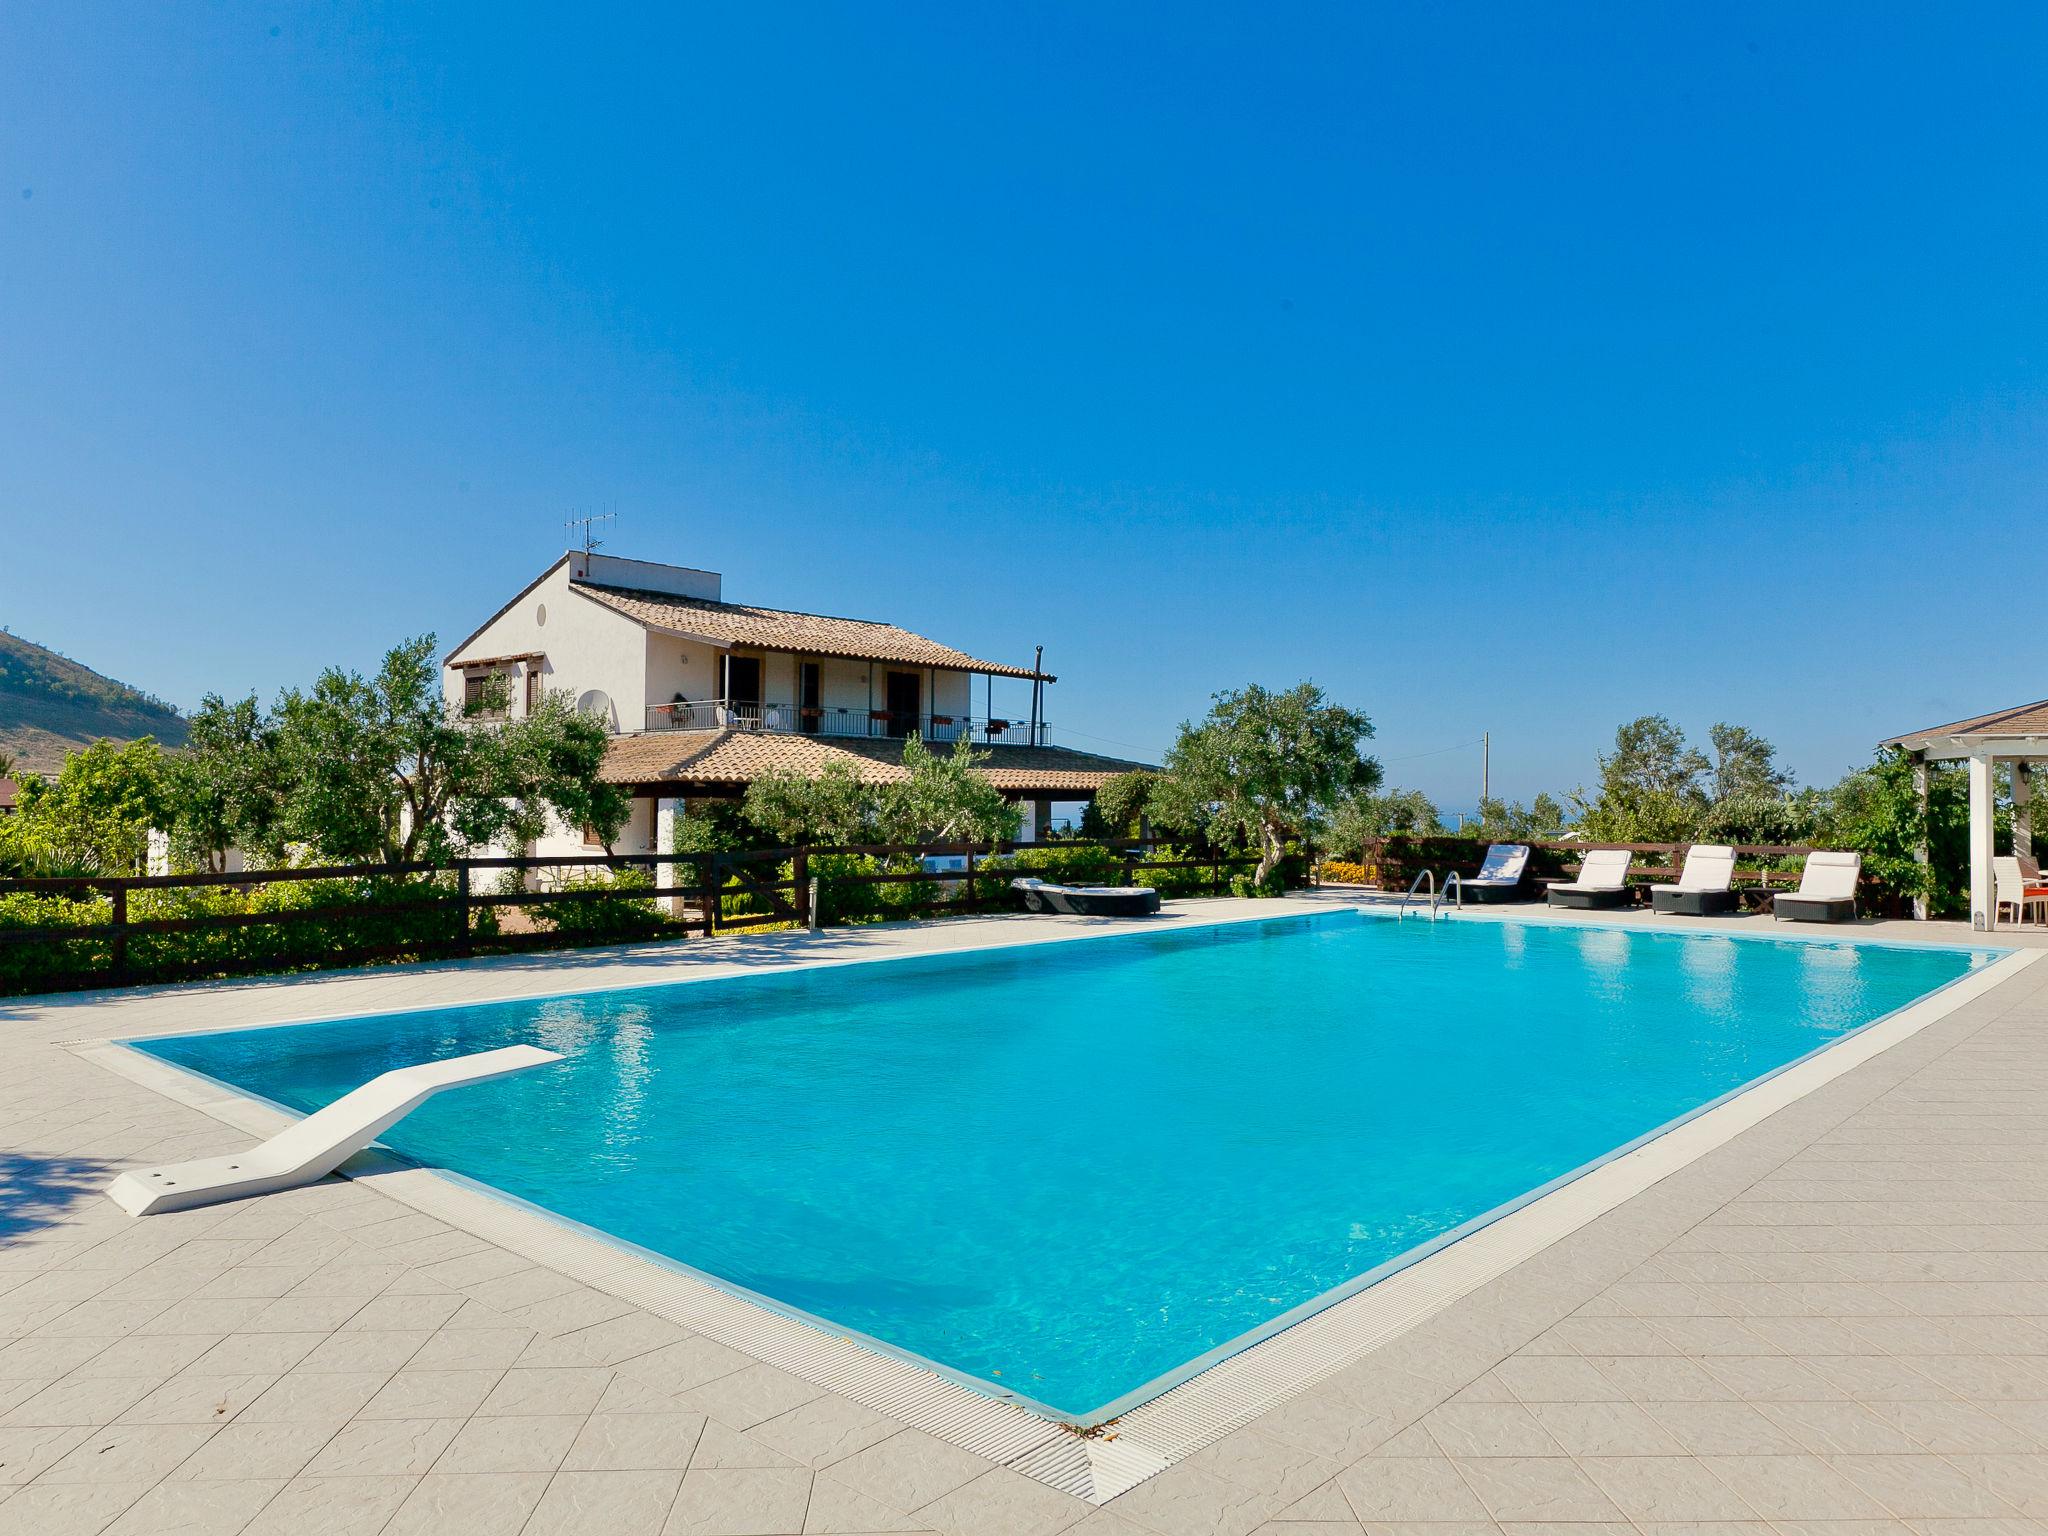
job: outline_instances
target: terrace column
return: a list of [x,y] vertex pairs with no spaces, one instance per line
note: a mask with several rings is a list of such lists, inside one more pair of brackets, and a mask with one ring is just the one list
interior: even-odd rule
[[1969,856],[1972,929],[1976,931],[1991,931],[1995,926],[1995,889],[1993,865],[1995,788],[1995,760],[1987,749],[1979,749],[1970,756],[1968,765],[1970,806],[1969,829]]
[[2031,832],[2031,764],[2024,759],[2012,763],[2012,836],[2014,853],[2022,857],[2032,857],[2033,851]]
[[[1931,863],[1931,853],[1925,830],[1929,807],[1929,764],[1924,754],[1916,754],[1913,759],[1914,784],[1922,832],[1914,852],[1916,860],[1924,867]],[[1931,917],[1931,901],[1926,891],[1922,890],[1913,897],[1913,914],[1916,920],[1925,921]]]
[[[669,853],[673,851],[676,833],[683,814],[682,801],[675,797],[661,797],[656,800],[654,823],[654,852]],[[675,884],[676,865],[662,861],[653,866],[656,886],[666,887]],[[684,897],[662,898],[665,910],[673,917],[683,918]]]

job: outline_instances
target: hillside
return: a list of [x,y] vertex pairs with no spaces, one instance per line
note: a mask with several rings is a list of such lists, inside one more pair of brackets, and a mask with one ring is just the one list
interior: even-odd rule
[[182,743],[187,732],[183,719],[172,706],[14,634],[0,632],[0,751],[11,755],[21,768],[49,773],[61,766],[65,753],[103,737],[122,742],[149,734],[167,745]]

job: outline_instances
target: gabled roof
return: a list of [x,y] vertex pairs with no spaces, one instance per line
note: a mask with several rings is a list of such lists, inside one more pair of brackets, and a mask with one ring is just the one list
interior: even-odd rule
[[744,646],[809,655],[976,672],[1014,678],[1055,680],[1051,675],[980,659],[890,624],[735,604],[652,591],[614,587],[578,580],[571,582],[574,592],[650,627],[696,636],[723,646]]
[[2048,699],[1901,735],[1879,743],[1884,747],[1915,746],[1929,741],[1966,737],[1980,737],[1988,740],[2048,736]]
[[[697,731],[662,731],[615,738],[609,745],[601,777],[612,783],[642,785],[667,783],[741,786],[778,771],[815,775],[830,761],[844,762],[862,782],[880,783],[904,780],[902,739],[823,738],[806,734],[728,729]],[[987,750],[976,770],[998,788],[1007,792],[1093,792],[1111,777],[1151,765],[1056,747],[998,746]],[[950,747],[934,744],[933,751],[951,751]]]

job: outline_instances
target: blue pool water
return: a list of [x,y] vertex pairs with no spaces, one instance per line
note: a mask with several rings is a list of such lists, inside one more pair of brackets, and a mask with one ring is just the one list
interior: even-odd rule
[[150,1054],[306,1112],[383,1070],[414,1061],[530,1041],[565,1053],[565,1064],[439,1097],[399,1124],[388,1144],[726,1281],[1082,1420],[1317,1297],[1945,984],[1994,956],[1968,951],[1665,935],[1511,922],[1407,922],[1334,915],[150,1041]]

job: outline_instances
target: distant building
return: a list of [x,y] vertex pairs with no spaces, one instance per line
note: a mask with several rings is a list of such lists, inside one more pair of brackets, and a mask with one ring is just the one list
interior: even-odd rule
[[[1054,803],[1090,800],[1106,780],[1143,764],[1052,746],[1046,724],[1017,709],[992,717],[993,678],[1032,683],[1038,700],[1052,676],[974,657],[894,625],[726,602],[715,572],[576,551],[562,556],[456,648],[445,661],[445,696],[453,703],[475,698],[494,676],[505,679],[513,716],[551,689],[571,691],[580,710],[603,720],[614,734],[604,772],[634,795],[633,813],[613,847],[622,852],[659,851],[669,845],[675,819],[703,800],[736,798],[755,779],[776,769],[812,774],[839,760],[873,783],[902,777],[903,741],[914,735],[944,750],[964,735],[989,755],[980,772],[1024,810],[1024,840],[1044,835]],[[532,850],[540,854],[583,851],[583,829],[562,829]]]

